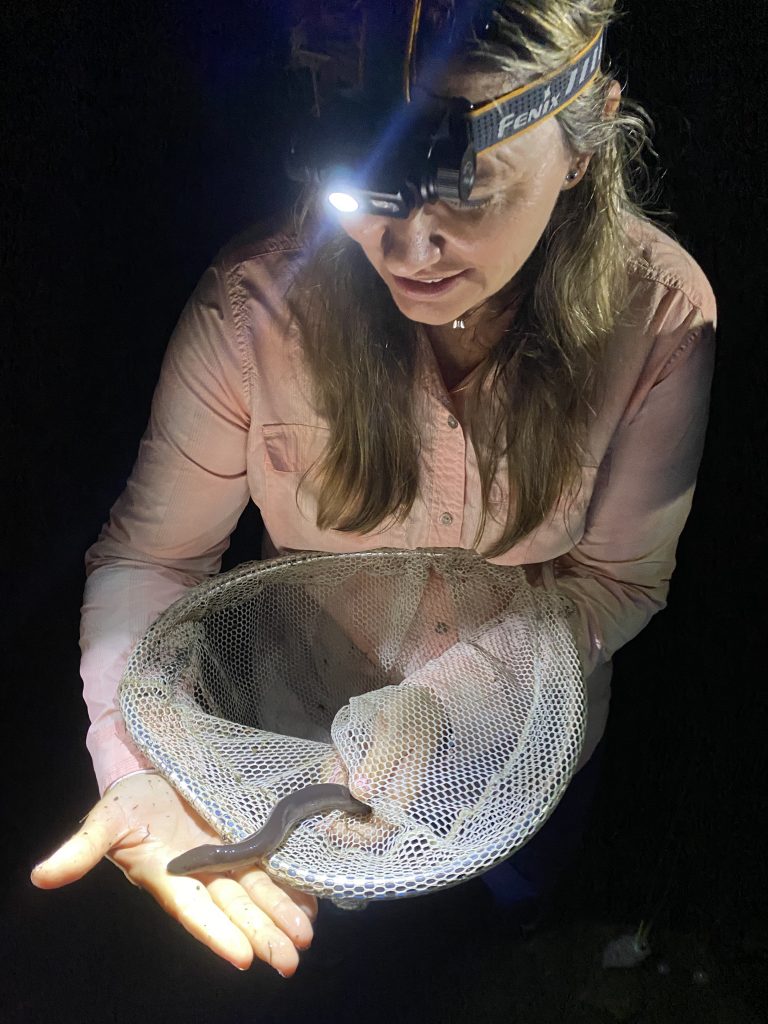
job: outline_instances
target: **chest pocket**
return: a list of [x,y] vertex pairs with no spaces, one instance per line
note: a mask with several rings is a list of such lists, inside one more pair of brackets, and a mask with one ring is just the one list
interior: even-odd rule
[[262,437],[264,448],[264,484],[261,511],[265,526],[273,543],[280,549],[340,552],[371,550],[382,547],[407,547],[405,524],[398,524],[366,534],[319,529],[316,524],[318,486],[308,471],[319,463],[330,437],[330,431],[324,427],[299,424],[267,424],[262,426]]

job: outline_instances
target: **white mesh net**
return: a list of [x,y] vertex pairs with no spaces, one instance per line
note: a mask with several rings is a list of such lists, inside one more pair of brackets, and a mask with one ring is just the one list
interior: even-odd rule
[[586,706],[578,659],[567,621],[569,607],[565,599],[528,584],[523,569],[491,564],[460,548],[407,551],[385,549],[365,553],[302,556],[248,563],[197,586],[160,616],[133,652],[119,689],[120,707],[134,741],[160,771],[226,840],[239,841],[260,829],[278,799],[311,784],[340,781],[374,810],[366,819],[335,811],[303,820],[265,862],[272,877],[341,904],[414,895],[459,883],[484,871],[522,846],[549,816],[571,778],[583,739]]

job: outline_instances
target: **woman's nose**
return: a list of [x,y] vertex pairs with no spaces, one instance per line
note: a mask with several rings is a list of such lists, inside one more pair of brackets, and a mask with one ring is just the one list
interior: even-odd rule
[[391,273],[400,276],[411,276],[441,262],[443,255],[444,239],[437,230],[434,218],[421,207],[410,212],[408,218],[398,219],[388,219],[383,231],[381,240],[382,254]]

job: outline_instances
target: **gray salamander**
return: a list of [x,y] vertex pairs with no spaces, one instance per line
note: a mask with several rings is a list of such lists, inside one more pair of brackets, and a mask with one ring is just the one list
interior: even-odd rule
[[338,809],[354,814],[367,814],[372,810],[369,806],[353,797],[348,788],[337,784],[318,784],[307,786],[282,798],[275,806],[261,829],[239,843],[220,845],[200,845],[173,859],[167,866],[167,871],[174,875],[185,875],[202,871],[222,872],[251,865],[256,861],[263,860],[282,843],[288,832],[300,821],[310,816]]

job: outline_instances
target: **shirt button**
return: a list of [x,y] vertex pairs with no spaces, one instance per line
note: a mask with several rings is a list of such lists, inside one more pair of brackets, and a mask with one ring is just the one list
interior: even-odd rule
[[453,516],[448,512],[444,512],[440,517],[440,523],[446,526],[451,525],[453,521]]
[[458,425],[458,421],[453,415],[449,415],[447,421],[448,425],[451,429],[455,429]]

